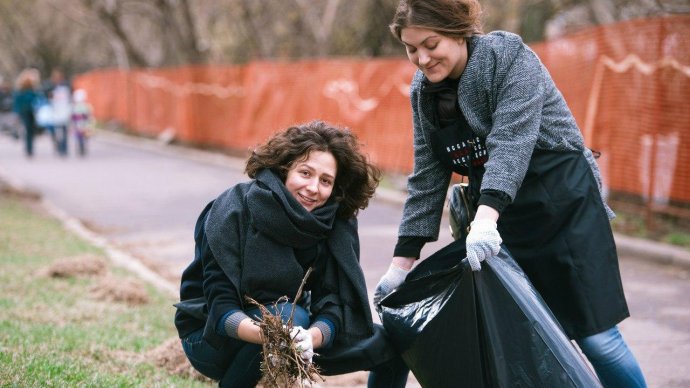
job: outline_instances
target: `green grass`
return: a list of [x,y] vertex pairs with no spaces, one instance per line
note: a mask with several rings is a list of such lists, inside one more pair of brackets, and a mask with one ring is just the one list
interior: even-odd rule
[[664,236],[664,242],[675,245],[686,247],[690,247],[690,234],[683,232],[672,232]]
[[[95,277],[51,278],[40,273],[57,260],[88,254],[106,257],[103,252],[64,230],[58,221],[37,213],[22,200],[0,193],[0,332],[0,387],[63,387],[67,386],[104,387],[176,387],[210,386],[201,382],[176,376],[144,359],[146,353],[177,334],[172,323],[173,314],[172,299],[152,288],[148,288],[150,303],[135,306],[98,300],[90,295],[90,289],[99,280]],[[110,276],[127,278],[135,275],[109,265]]]
[[617,216],[612,222],[612,228],[616,232],[633,237],[652,240],[666,243],[686,248],[690,248],[690,229],[687,220],[676,219],[669,217],[655,216],[653,222],[651,229],[644,214],[638,213],[632,211],[618,210],[614,208]]

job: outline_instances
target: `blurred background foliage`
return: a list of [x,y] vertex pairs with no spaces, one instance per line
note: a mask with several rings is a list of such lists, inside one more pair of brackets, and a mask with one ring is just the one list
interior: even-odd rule
[[[403,47],[394,40],[387,27],[396,7],[396,0],[0,0],[0,75],[11,78],[24,67],[36,67],[45,75],[57,67],[70,75],[96,68],[113,67],[125,68],[164,67],[191,64],[239,64],[254,60],[293,60],[329,56],[371,57],[404,55]],[[689,0],[486,0],[481,2],[484,9],[484,31],[500,29],[519,33],[528,43],[549,39],[592,26],[634,18],[690,12]]]

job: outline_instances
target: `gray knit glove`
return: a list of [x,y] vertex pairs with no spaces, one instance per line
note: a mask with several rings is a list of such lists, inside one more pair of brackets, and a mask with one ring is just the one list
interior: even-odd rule
[[482,268],[480,262],[490,257],[496,256],[499,253],[502,240],[497,230],[497,223],[491,220],[476,220],[471,223],[470,230],[466,240],[467,258],[473,271],[478,271]]
[[379,281],[375,290],[373,300],[377,310],[381,300],[401,284],[403,283],[410,270],[406,270],[391,264],[388,270]]

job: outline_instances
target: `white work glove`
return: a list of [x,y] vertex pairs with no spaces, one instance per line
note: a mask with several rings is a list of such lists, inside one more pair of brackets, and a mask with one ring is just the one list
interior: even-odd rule
[[502,240],[497,230],[497,223],[491,220],[485,219],[483,220],[475,220],[470,225],[470,231],[466,239],[467,258],[471,267],[472,271],[477,271],[481,270],[481,266],[480,262],[490,257],[496,256],[499,253]]
[[373,302],[377,309],[380,301],[397,287],[403,283],[410,270],[403,269],[395,265],[391,264],[388,270],[379,281],[374,293]]
[[296,326],[291,329],[290,334],[291,338],[295,341],[296,348],[301,354],[302,359],[306,361],[311,363],[314,353],[312,338],[311,333],[306,329],[300,326]]

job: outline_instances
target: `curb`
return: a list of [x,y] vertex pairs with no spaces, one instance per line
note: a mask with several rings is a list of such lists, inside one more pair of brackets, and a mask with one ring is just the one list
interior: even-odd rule
[[668,265],[685,269],[690,271],[690,252],[686,249],[668,244],[617,234],[614,234],[614,236],[619,256],[623,256],[630,257],[635,259],[649,261],[664,265]]
[[41,206],[49,212],[52,216],[61,221],[64,227],[90,243],[104,250],[106,254],[113,264],[126,269],[137,275],[143,280],[170,296],[175,298],[179,296],[179,289],[177,285],[172,283],[144,265],[136,258],[112,245],[106,238],[90,230],[79,220],[69,215],[63,210],[56,206],[46,199],[40,201]]
[[154,271],[143,265],[141,261],[124,251],[117,248],[113,245],[104,237],[90,230],[79,220],[71,216],[66,212],[51,202],[42,197],[41,193],[36,192],[27,188],[20,182],[11,178],[5,171],[0,168],[0,191],[5,190],[9,192],[35,201],[51,216],[61,222],[64,228],[92,244],[104,250],[107,257],[114,265],[127,269],[162,292],[163,292],[174,298],[178,297],[179,290],[178,286],[164,278]]

